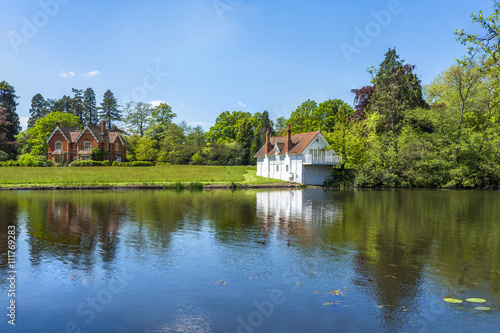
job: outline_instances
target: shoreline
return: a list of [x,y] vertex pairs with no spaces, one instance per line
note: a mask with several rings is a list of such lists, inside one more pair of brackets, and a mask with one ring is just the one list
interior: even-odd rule
[[[55,190],[144,190],[148,189],[157,190],[161,190],[176,189],[176,188],[164,185],[156,184],[158,185],[92,185],[70,186],[51,185],[35,186],[22,186],[0,187],[0,191],[32,190],[32,191]],[[198,189],[208,190],[225,189],[270,189],[301,188],[302,184],[292,183],[269,183],[265,184],[207,184]],[[187,183],[185,189],[189,190],[190,188]]]

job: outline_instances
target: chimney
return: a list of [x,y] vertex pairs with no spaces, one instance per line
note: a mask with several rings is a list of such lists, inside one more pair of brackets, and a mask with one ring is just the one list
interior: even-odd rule
[[285,144],[285,152],[287,152],[288,153],[292,148],[291,132],[290,125],[288,125],[287,134],[287,138]]
[[77,131],[78,129],[78,124],[79,123],[75,122],[74,121],[73,126],[74,131]]
[[100,125],[100,129],[101,133],[105,133],[106,125],[106,120],[102,119],[104,120],[101,120]]
[[271,149],[270,135],[270,131],[271,130],[267,129],[266,137],[265,150],[265,154],[269,153]]
[[55,123],[56,127],[59,127],[60,125],[60,121],[56,121]]

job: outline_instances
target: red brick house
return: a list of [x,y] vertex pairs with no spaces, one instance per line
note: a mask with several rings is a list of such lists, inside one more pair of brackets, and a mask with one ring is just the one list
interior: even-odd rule
[[47,141],[48,147],[48,159],[56,163],[62,163],[66,162],[70,163],[74,160],[90,160],[92,152],[92,148],[98,147],[104,150],[107,156],[105,159],[111,162],[116,161],[123,162],[126,158],[126,144],[115,125],[110,129],[106,129],[106,121],[102,120],[99,126],[93,125],[86,125],[82,131],[78,131],[78,124],[74,123],[73,127],[66,127],[60,126],[60,122],[56,122],[56,127],[52,134]]

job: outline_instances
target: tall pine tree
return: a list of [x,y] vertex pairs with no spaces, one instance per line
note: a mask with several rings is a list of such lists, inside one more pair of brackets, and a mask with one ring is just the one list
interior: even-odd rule
[[84,110],[83,91],[82,89],[78,89],[72,88],[72,92],[74,93],[74,96],[72,100],[72,106],[73,114],[79,117],[81,123],[83,124],[85,123]]
[[29,115],[30,115],[28,122],[28,128],[30,128],[34,126],[36,121],[37,120],[45,116],[49,111],[47,107],[47,103],[43,96],[42,95],[38,93],[32,98],[31,103],[31,107],[29,111]]
[[112,121],[119,121],[122,119],[121,115],[121,111],[118,104],[116,99],[111,91],[107,90],[104,95],[103,100],[100,107],[100,118],[106,120],[108,128],[111,128]]
[[395,49],[389,49],[375,76],[373,80],[376,89],[371,98],[371,110],[380,114],[382,123],[384,130],[390,137],[396,153],[398,153],[398,146],[397,139],[401,131],[403,121],[407,111],[413,109],[426,106],[422,93],[421,83],[416,74],[414,74],[415,66],[404,64],[404,60],[400,60]]
[[84,107],[84,118],[86,123],[94,125],[97,125],[99,120],[98,121],[98,116],[96,102],[96,97],[94,92],[92,88],[88,88],[84,93],[83,99]]
[[1,81],[0,84],[0,120],[1,124],[0,126],[1,130],[0,137],[0,149],[10,156],[10,158],[14,158],[17,153],[17,147],[15,137],[21,130],[18,113],[16,111],[17,104],[16,100],[18,97],[16,96],[14,87],[9,84],[5,81]]

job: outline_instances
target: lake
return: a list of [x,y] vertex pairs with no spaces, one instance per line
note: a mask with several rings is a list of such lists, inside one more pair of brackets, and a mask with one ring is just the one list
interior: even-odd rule
[[[500,192],[454,191],[329,191],[311,189],[288,191],[30,191],[0,192],[0,267],[3,277],[0,281],[1,332],[396,332],[498,332],[500,324]],[[17,257],[9,257],[9,245]]]

